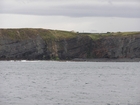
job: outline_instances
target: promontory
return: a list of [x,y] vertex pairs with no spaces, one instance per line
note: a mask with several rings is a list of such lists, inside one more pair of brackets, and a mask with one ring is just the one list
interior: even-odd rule
[[128,59],[140,58],[140,32],[118,32],[96,33],[82,33],[71,31],[52,30],[48,29],[39,29],[27,28],[23,28],[21,29],[0,29],[0,60],[53,60],[69,60],[77,58],[80,59],[97,59],[101,58],[114,59],[123,59],[130,58]]

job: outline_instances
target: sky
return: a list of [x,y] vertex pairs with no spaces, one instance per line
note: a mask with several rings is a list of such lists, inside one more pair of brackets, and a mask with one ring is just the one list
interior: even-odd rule
[[111,32],[117,32],[136,31],[140,31],[140,0],[0,0],[0,28],[42,28],[46,29],[63,30],[81,32],[90,32],[94,33]]

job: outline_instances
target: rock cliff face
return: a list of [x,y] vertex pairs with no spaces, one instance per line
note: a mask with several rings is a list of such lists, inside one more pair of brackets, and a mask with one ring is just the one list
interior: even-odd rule
[[140,58],[140,35],[132,35],[128,36],[114,36],[103,38],[99,40],[92,43],[92,47],[91,56],[97,58]]
[[31,60],[38,59],[36,60],[55,59],[63,59],[84,58],[140,58],[140,33],[134,33],[131,35],[115,35],[103,36],[97,39],[94,39],[87,34],[83,34],[71,32],[49,30],[39,29],[0,29],[0,59],[3,60],[9,60],[14,59],[12,60],[26,59]]
[[43,40],[38,36],[38,37],[32,39],[20,40],[16,39],[18,40],[12,40],[7,37],[1,38],[0,41],[0,59],[42,59],[43,53],[44,55],[45,48],[45,44]]

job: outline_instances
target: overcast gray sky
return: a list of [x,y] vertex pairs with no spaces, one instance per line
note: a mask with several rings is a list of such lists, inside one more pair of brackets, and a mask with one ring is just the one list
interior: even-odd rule
[[140,0],[0,0],[0,28],[43,28],[52,29],[67,30],[71,31],[72,30],[83,32],[106,32],[111,31],[115,32],[120,31],[140,31]]

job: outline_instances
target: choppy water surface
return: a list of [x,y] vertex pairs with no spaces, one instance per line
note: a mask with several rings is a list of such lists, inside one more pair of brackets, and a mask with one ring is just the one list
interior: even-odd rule
[[125,63],[121,62],[111,62],[113,63],[107,62],[62,62],[48,61],[44,61],[20,62],[0,61],[0,105],[140,105],[140,62],[129,62]]

